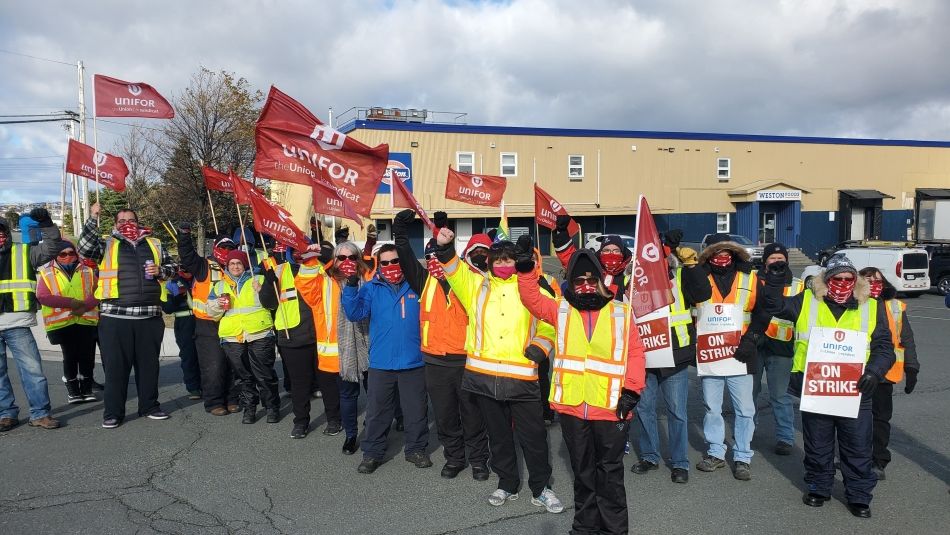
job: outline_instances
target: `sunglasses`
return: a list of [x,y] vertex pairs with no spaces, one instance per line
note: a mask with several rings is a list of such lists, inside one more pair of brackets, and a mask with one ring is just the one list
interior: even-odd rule
[[842,282],[852,281],[855,280],[853,277],[846,277],[836,276],[831,278],[831,280]]
[[76,257],[78,253],[74,252],[62,252],[58,253],[57,258],[63,258]]
[[137,223],[137,219],[117,219],[115,224],[135,223]]
[[350,254],[352,255],[337,255],[336,258],[337,261],[342,262],[347,260],[356,261],[358,258],[358,256],[354,254]]
[[379,266],[397,265],[399,264],[399,260],[400,259],[397,258],[390,260],[379,260]]
[[575,286],[585,284],[593,285],[598,283],[598,278],[592,276],[588,277],[580,276],[582,277],[577,277],[573,279],[573,283]]

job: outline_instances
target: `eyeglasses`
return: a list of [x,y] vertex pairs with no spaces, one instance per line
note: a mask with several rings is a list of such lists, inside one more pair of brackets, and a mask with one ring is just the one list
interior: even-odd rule
[[337,255],[336,258],[337,261],[342,262],[347,260],[356,261],[358,258],[358,256],[354,254],[350,254],[352,255]]
[[117,219],[116,222],[117,226],[118,224],[133,223],[137,223],[137,219],[132,218],[134,219]]
[[598,278],[593,276],[588,277],[582,276],[581,277],[577,277],[573,279],[573,284],[576,286],[584,284],[594,285],[598,283]]
[[395,259],[389,260],[379,260],[379,265],[382,266],[394,265],[398,265],[400,259],[396,258]]

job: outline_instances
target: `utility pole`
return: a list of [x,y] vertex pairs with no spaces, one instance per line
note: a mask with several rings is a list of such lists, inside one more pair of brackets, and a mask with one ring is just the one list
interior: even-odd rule
[[[84,144],[86,141],[86,109],[84,95],[84,64],[80,59],[77,63],[78,89],[79,107],[79,125],[78,140]],[[88,180],[83,180],[82,183],[83,194],[78,206],[81,210],[79,216],[79,220],[84,222],[88,213]],[[74,182],[78,179],[74,175]],[[78,188],[74,188],[74,191],[78,192]],[[72,138],[76,139],[75,134]]]

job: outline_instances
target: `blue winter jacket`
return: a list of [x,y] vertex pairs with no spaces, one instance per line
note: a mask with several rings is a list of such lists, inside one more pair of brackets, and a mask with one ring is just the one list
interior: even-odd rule
[[417,368],[423,366],[419,320],[419,295],[404,281],[394,290],[391,285],[380,279],[378,275],[369,282],[360,287],[344,286],[341,297],[343,309],[348,320],[356,322],[369,317],[369,367],[374,369],[389,370],[401,370]]

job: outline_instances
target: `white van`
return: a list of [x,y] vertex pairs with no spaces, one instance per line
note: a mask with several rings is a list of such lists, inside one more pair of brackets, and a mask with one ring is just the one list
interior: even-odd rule
[[[916,297],[930,290],[931,282],[929,276],[929,257],[927,251],[921,247],[909,247],[903,242],[896,242],[892,245],[888,242],[880,242],[880,245],[873,245],[845,248],[834,252],[842,253],[852,262],[859,271],[864,268],[873,266],[880,270],[888,281],[900,292],[909,297]],[[806,268],[801,276],[807,285],[810,278],[816,275],[821,271],[822,267],[817,265]]]

